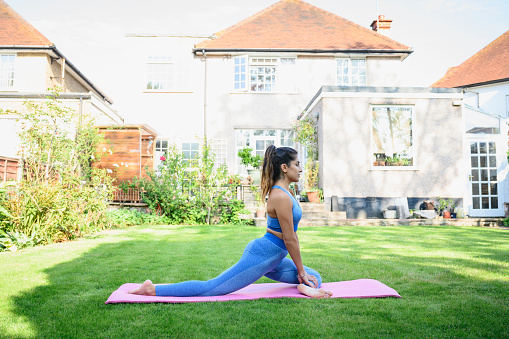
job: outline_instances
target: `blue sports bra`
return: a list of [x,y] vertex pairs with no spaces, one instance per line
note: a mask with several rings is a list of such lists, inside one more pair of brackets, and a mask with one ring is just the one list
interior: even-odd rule
[[[277,188],[282,190],[288,194],[292,200],[293,204],[292,209],[293,218],[294,232],[296,232],[298,228],[298,224],[301,219],[302,215],[302,210],[299,204],[290,192],[286,191],[286,190],[279,186],[275,185],[271,189]],[[267,227],[272,230],[278,232],[282,232],[280,224],[278,218],[274,218],[270,217],[267,213]]]

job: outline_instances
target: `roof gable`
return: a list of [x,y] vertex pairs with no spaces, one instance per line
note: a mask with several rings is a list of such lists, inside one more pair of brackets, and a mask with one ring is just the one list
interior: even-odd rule
[[391,50],[411,52],[411,48],[374,31],[356,24],[339,16],[299,0],[282,0],[246,19],[214,35],[218,38],[204,41],[195,46],[198,49],[268,49],[291,50]]
[[493,82],[509,78],[509,31],[507,31],[484,48],[464,62],[458,66],[449,68],[445,75],[431,86],[433,87],[460,87],[469,85]]
[[25,20],[17,13],[4,1],[0,0],[0,46],[53,46],[53,44],[43,35]]

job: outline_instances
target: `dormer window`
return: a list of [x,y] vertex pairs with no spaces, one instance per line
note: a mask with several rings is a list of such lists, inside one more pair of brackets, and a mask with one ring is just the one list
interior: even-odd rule
[[3,89],[14,88],[14,72],[15,54],[2,54],[0,57],[0,89],[5,88]]
[[366,59],[336,58],[337,64],[337,86],[367,86],[366,75]]

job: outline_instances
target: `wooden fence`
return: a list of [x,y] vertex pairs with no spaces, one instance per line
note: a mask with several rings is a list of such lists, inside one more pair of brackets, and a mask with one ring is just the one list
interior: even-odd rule
[[19,164],[19,159],[15,158],[11,158],[5,157],[0,156],[0,177],[2,181],[3,182],[4,182],[8,180],[17,180],[18,178]]
[[113,202],[132,203],[141,203],[142,201],[139,189],[135,188],[130,188],[124,191],[123,189],[118,188],[114,191]]

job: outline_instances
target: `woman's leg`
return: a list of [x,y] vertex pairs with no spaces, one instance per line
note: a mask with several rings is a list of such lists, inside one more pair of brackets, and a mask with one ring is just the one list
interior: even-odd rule
[[310,297],[319,299],[324,298],[329,298],[334,294],[330,291],[322,288],[320,288],[322,281],[320,274],[316,271],[308,267],[304,266],[305,270],[308,275],[312,275],[316,277],[319,285],[314,288],[301,283],[299,283],[297,276],[297,269],[293,261],[288,258],[284,258],[281,262],[275,269],[267,273],[265,276],[273,280],[281,282],[295,284],[300,284],[296,287],[301,293]]
[[260,238],[254,240],[248,244],[242,256],[238,262],[215,278],[205,281],[188,281],[174,284],[162,285],[155,285],[155,291],[157,296],[203,296],[222,295],[234,292],[254,282],[276,267],[287,254],[286,250],[280,248],[264,238]]
[[[299,284],[297,276],[297,269],[293,261],[289,258],[285,258],[271,271],[264,275],[273,280],[281,282],[295,284]],[[308,267],[304,266],[305,270],[309,275],[313,275],[317,278],[318,284],[317,288],[321,286],[322,280],[320,274],[316,271]]]

